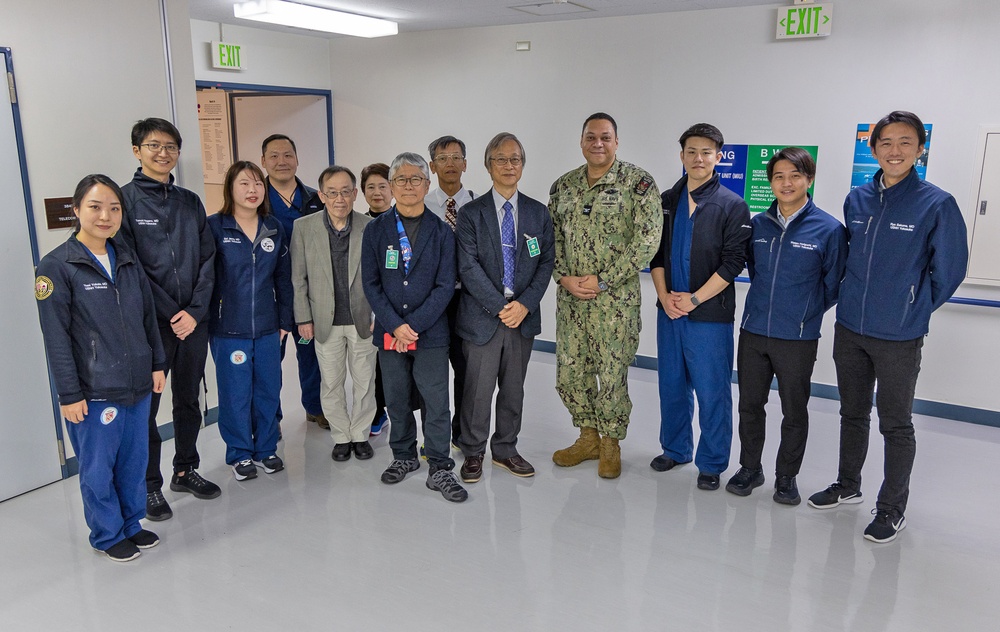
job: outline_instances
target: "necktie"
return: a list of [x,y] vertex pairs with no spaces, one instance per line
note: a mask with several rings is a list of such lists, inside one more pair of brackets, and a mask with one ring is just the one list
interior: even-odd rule
[[516,243],[513,213],[513,208],[508,200],[503,205],[504,215],[502,219],[501,230],[501,239],[503,259],[503,285],[513,291],[514,283]]
[[453,231],[455,231],[457,214],[456,203],[455,198],[449,197],[446,202],[445,220]]

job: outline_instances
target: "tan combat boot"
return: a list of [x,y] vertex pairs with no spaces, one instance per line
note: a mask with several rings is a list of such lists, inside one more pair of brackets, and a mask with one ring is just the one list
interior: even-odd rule
[[610,437],[604,436],[600,442],[598,474],[601,478],[611,479],[618,478],[621,473],[621,464],[619,440]]
[[552,459],[555,464],[562,467],[570,467],[578,465],[584,461],[598,459],[600,455],[600,435],[595,428],[580,427],[580,436],[573,445],[561,450],[557,450],[553,455]]

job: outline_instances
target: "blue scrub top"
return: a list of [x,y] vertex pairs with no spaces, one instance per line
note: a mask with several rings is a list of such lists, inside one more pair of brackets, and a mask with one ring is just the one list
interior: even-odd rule
[[693,228],[693,222],[689,212],[689,198],[687,186],[680,192],[680,199],[676,208],[673,229],[673,237],[671,243],[671,290],[679,292],[690,292],[690,257]]

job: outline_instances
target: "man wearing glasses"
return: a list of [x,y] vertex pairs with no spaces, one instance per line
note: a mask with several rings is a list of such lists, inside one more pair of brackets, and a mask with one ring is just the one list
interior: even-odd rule
[[[329,424],[334,445],[331,458],[336,461],[347,461],[353,455],[362,461],[371,458],[374,453],[368,438],[375,407],[374,390],[375,350],[371,344],[371,309],[363,291],[360,268],[363,232],[372,219],[352,210],[357,197],[356,178],[349,169],[334,165],[324,170],[319,177],[319,196],[325,206],[325,212],[306,216],[296,220],[291,245],[295,321],[302,339],[314,342],[321,378],[322,409]],[[345,379],[349,370],[354,390],[352,410],[348,413],[345,391]]]
[[[175,452],[170,489],[175,492],[186,492],[202,499],[213,499],[221,494],[221,488],[197,474],[200,459],[196,444],[202,421],[199,398],[199,385],[203,379],[208,346],[207,313],[213,289],[215,245],[202,202],[193,192],[175,185],[171,172],[177,163],[182,140],[179,131],[171,122],[159,118],[147,118],[136,123],[131,130],[132,150],[140,165],[132,181],[122,187],[125,209],[121,230],[123,238],[136,252],[149,280],[153,292],[160,333],[167,359],[167,373],[171,376],[172,416],[175,440]],[[149,419],[149,458],[147,470],[147,519],[157,521],[169,519],[173,514],[161,491],[163,480],[160,468],[161,437],[156,422],[161,394],[153,393]]]
[[493,182],[491,191],[465,206],[458,218],[456,232],[459,272],[462,283],[457,331],[464,341],[463,349],[468,367],[460,443],[465,459],[461,472],[463,482],[472,483],[480,480],[489,430],[494,391],[499,386],[496,404],[496,429],[490,441],[492,463],[520,477],[534,476],[535,469],[517,451],[517,439],[521,426],[525,378],[534,338],[541,332],[540,302],[548,286],[554,263],[554,250],[552,221],[545,205],[519,192],[517,186],[522,174],[525,157],[523,146],[512,133],[499,133],[488,143],[485,154],[485,164]]
[[430,171],[425,160],[417,154],[406,152],[396,157],[390,167],[390,185],[396,202],[393,208],[373,220],[364,232],[361,264],[364,292],[375,314],[374,335],[383,376],[388,414],[391,419],[390,438],[393,460],[380,477],[384,484],[397,484],[419,467],[416,439],[416,424],[410,405],[411,379],[415,382],[427,412],[423,419],[426,454],[430,469],[426,485],[451,502],[462,502],[469,496],[452,472],[455,462],[450,458],[449,440],[448,353],[450,336],[446,309],[454,293],[456,277],[454,235],[445,222],[428,210],[424,203],[430,184]]
[[[443,218],[453,231],[456,227],[458,212],[463,205],[473,200],[474,194],[462,186],[461,178],[467,167],[465,143],[456,137],[445,135],[430,143],[428,150],[431,159],[430,166],[431,173],[437,174],[439,188],[432,191],[426,196],[425,203],[434,213]],[[447,313],[450,325],[450,360],[454,373],[454,411],[452,419],[452,442],[455,446],[459,445],[466,364],[462,349],[462,339],[457,333],[456,326],[460,292],[456,291]]]
[[553,219],[555,239],[555,266],[553,276],[557,283],[556,345],[557,361],[556,388],[581,435],[572,446],[555,452],[552,459],[558,466],[568,467],[599,458],[598,475],[603,478],[617,478],[621,471],[619,441],[626,436],[632,404],[628,394],[627,369],[634,359],[639,340],[641,301],[639,271],[646,267],[657,248],[662,225],[659,192],[653,179],[645,170],[616,158],[618,142],[616,121],[607,113],[595,113],[585,120],[579,144],[587,164],[562,175],[551,187],[548,207]]

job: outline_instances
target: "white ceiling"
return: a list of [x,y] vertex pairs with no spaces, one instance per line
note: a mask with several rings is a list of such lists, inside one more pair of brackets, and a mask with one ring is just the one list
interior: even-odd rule
[[[563,0],[309,0],[302,3],[342,10],[347,12],[389,19],[398,22],[400,32],[503,25],[616,16],[641,15],[682,11],[725,8],[775,4],[774,0],[575,0],[567,3]],[[237,0],[190,0],[190,17],[194,19],[280,31],[304,33],[299,30],[234,18],[232,6]],[[310,34],[329,37],[344,37],[307,31]]]

